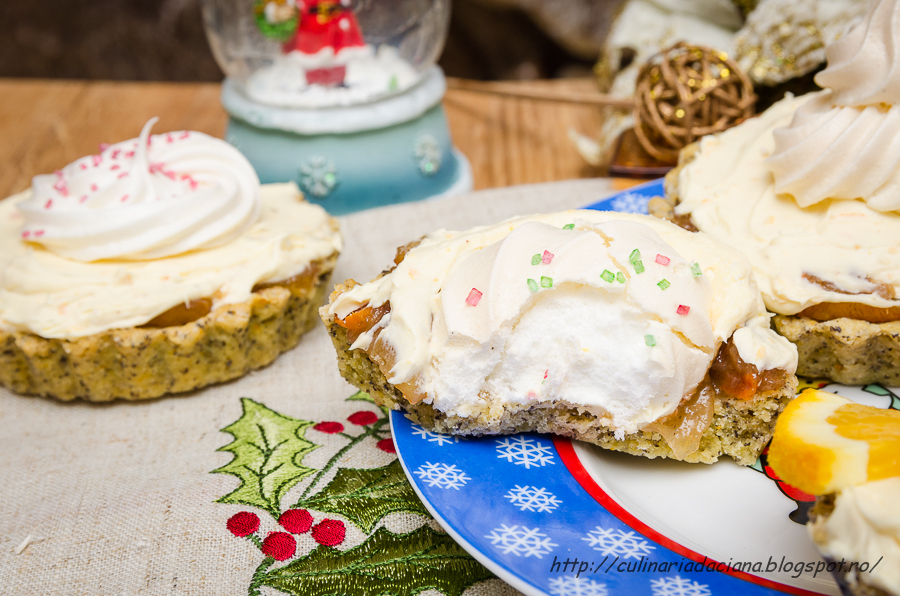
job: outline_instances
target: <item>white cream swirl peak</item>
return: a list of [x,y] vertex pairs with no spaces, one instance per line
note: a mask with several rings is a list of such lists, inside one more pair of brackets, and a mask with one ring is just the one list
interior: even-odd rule
[[193,130],[149,135],[155,119],[145,125],[139,138],[103,147],[99,154],[82,158],[49,175],[35,176],[32,188],[0,203],[0,384],[22,393],[95,400],[148,398],[191,389],[235,377],[271,362],[279,353],[294,346],[312,325],[342,243],[337,224],[321,207],[307,203],[294,184],[261,185],[250,163],[230,144]]
[[[448,424],[440,429],[471,433],[508,432],[513,428],[546,429],[539,417],[556,410],[559,432],[574,433],[563,418],[575,411],[594,434],[605,433],[610,441],[649,440],[648,426],[676,414],[688,418],[680,408],[708,387],[710,371],[726,345],[734,347],[742,364],[762,375],[779,370],[782,390],[797,365],[794,347],[768,329],[768,318],[747,259],[715,240],[645,216],[583,210],[525,217],[463,232],[436,231],[408,251],[393,271],[366,284],[341,286],[321,315],[332,331],[347,379],[424,419],[423,407]],[[400,394],[387,394],[379,380],[363,379],[355,368],[363,350]],[[673,447],[674,456],[690,459],[698,445],[686,451]],[[696,441],[711,422],[707,417],[695,437]],[[711,393],[701,399],[712,414]],[[535,419],[510,422],[531,412]],[[755,390],[743,399],[753,401]]]

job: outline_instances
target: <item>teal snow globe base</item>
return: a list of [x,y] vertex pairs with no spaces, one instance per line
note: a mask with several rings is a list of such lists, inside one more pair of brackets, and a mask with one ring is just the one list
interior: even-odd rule
[[445,115],[440,103],[446,88],[444,77],[439,67],[431,67],[417,84],[401,93],[367,103],[339,106],[302,108],[267,105],[249,97],[241,85],[227,78],[222,93],[222,102],[230,117],[226,138],[250,160],[263,183],[295,181],[309,201],[322,205],[332,214],[338,215],[380,206],[466,192],[472,189],[472,175],[468,161],[452,144]]

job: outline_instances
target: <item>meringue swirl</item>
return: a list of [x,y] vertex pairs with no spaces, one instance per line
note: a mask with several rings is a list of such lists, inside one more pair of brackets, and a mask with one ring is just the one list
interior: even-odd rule
[[53,174],[33,177],[31,198],[16,205],[24,218],[21,239],[39,244],[62,257],[85,262],[110,259],[151,260],[218,246],[237,238],[258,219],[260,211],[260,183],[254,169],[239,151],[226,142],[195,131],[180,131],[150,136],[150,130],[158,119],[153,117],[142,129],[139,138],[107,146],[98,154],[79,159]]
[[863,199],[873,210],[884,212],[900,210],[900,104],[900,67],[895,50],[900,44],[900,3],[885,0],[874,6],[865,19],[846,36],[827,48],[828,67],[814,78],[818,84],[829,89],[817,94],[797,111],[789,126],[774,131],[775,151],[766,163],[773,173],[775,193],[791,196],[800,207],[809,207],[830,199]]

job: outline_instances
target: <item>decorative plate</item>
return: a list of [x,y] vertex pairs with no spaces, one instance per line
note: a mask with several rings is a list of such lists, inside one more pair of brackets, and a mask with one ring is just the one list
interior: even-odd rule
[[[458,543],[502,579],[527,595],[604,596],[643,594],[650,596],[688,596],[788,594],[841,594],[803,526],[814,498],[778,480],[766,463],[765,452],[753,467],[741,467],[726,457],[713,466],[635,457],[548,435],[526,434],[477,438],[463,438],[432,433],[393,411],[391,417],[394,439],[405,472],[428,509]],[[900,410],[900,397],[882,386],[854,387],[812,382],[801,385],[821,387],[868,405]],[[648,198],[662,194],[661,180],[630,189],[589,207],[594,209],[645,212]]]

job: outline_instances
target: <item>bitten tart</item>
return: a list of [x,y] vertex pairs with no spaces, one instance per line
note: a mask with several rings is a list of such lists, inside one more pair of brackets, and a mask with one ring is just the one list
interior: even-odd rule
[[748,255],[768,309],[775,313],[774,328],[798,346],[800,375],[829,378],[845,384],[900,383],[900,144],[900,65],[890,49],[900,42],[900,4],[884,0],[873,5],[866,19],[850,33],[827,48],[828,67],[815,77],[825,91],[783,99],[764,113],[724,133],[705,138],[682,151],[679,166],[666,177],[666,200],[652,200],[650,212],[712,235]]
[[748,262],[739,253],[712,239],[647,216],[581,210],[525,217],[462,232],[438,231],[399,249],[394,267],[364,285],[351,280],[339,285],[320,313],[335,344],[342,376],[386,406],[405,410],[413,420],[432,430],[468,435],[501,434],[532,430],[559,434],[634,454],[709,463],[726,454],[745,465],[751,464],[770,437],[775,416],[795,394],[796,350],[772,331]]
[[36,176],[31,189],[0,202],[0,385],[17,392],[71,400],[145,399],[186,391],[234,378],[272,362],[279,354],[297,344],[301,335],[313,326],[341,246],[337,223],[319,207],[307,203],[293,184],[260,185],[254,170],[235,147],[198,132],[182,131],[150,136],[151,120],[137,139],[104,147],[99,154],[82,158],[51,175]]

